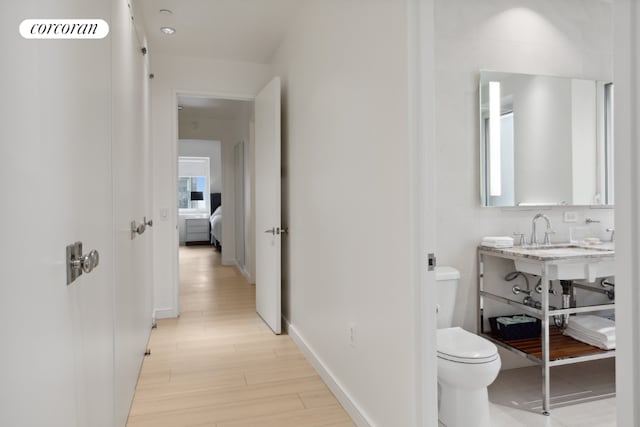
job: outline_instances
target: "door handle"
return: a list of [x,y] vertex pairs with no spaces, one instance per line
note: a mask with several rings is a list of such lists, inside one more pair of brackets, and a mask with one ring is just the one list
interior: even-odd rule
[[266,229],[264,233],[269,233],[274,235],[287,234],[288,234],[288,229],[286,228],[274,227],[272,228],[267,230]]
[[148,222],[145,216],[142,223],[137,223],[135,220],[131,222],[131,239],[133,240],[136,236],[136,234],[140,235],[144,233],[146,229],[147,226],[152,228],[153,224],[153,220],[148,220]]
[[264,233],[270,233],[274,235],[279,234],[279,229],[278,229],[275,227],[272,228],[267,230],[266,229]]
[[98,250],[92,250],[87,254],[82,255],[82,242],[75,242],[75,243],[67,246],[66,249],[67,273],[67,285],[71,284],[75,280],[84,273],[91,273],[99,264],[100,259]]

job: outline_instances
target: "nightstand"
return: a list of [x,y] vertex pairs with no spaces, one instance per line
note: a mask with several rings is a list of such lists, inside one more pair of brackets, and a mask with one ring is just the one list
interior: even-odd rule
[[210,229],[209,218],[185,218],[185,225],[186,235],[185,240],[186,244],[193,243],[210,243]]

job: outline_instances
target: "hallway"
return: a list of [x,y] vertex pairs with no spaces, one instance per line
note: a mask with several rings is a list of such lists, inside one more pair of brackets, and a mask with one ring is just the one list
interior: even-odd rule
[[150,342],[151,355],[145,358],[128,422],[129,427],[251,427],[321,426],[344,427],[353,425],[349,417],[293,342],[287,335],[275,336],[255,313],[255,286],[249,285],[234,267],[220,265],[220,254],[209,247],[180,247],[181,318],[159,320],[157,329],[152,331]]

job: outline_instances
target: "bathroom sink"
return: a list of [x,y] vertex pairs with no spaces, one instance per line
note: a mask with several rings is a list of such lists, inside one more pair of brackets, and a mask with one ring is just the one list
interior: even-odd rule
[[596,256],[600,255],[604,252],[609,252],[612,250],[605,247],[599,246],[591,246],[572,244],[550,245],[526,246],[521,248],[521,250],[528,252],[532,254],[537,254],[543,257],[564,257],[587,256],[591,255]]
[[615,274],[614,265],[615,252],[612,244],[606,243],[595,245],[561,244],[516,247],[503,250],[513,257],[516,270],[527,273],[542,276],[546,263],[549,280],[578,280],[585,279],[592,283],[599,277],[611,276]]

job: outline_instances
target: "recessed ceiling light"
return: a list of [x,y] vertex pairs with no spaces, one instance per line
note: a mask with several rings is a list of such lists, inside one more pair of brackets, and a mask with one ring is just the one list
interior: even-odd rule
[[173,35],[176,31],[175,28],[171,27],[161,27],[160,30],[163,34],[169,35]]
[[159,12],[160,14],[171,15],[173,12],[171,10],[167,9],[160,9]]

